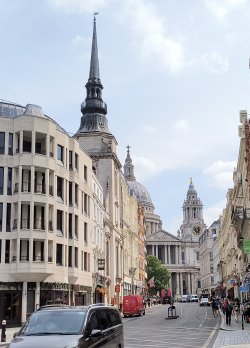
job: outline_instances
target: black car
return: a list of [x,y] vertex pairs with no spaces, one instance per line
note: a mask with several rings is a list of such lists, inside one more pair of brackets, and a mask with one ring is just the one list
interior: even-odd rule
[[27,321],[8,346],[8,348],[61,348],[68,347],[80,348],[91,347],[124,348],[123,333],[123,326],[121,316],[118,310],[114,307],[100,304],[101,305],[92,305],[84,307],[58,306],[46,306],[39,309],[30,316]]

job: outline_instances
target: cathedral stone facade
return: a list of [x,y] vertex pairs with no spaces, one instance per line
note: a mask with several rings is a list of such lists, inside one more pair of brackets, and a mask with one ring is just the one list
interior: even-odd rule
[[173,295],[177,298],[186,294],[200,294],[200,285],[199,272],[200,268],[199,255],[199,244],[198,239],[202,232],[206,227],[203,220],[203,206],[201,201],[198,197],[191,178],[186,198],[183,205],[183,222],[176,236],[169,233],[161,228],[157,231],[153,231],[147,235],[147,249],[148,255],[152,255],[158,257],[171,274],[171,278],[169,286],[172,290]]

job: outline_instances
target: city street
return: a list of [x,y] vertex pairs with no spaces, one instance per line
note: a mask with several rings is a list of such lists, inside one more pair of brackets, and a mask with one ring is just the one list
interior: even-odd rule
[[162,347],[181,348],[188,347],[192,348],[211,347],[213,342],[217,335],[219,327],[220,318],[214,318],[210,307],[201,307],[196,303],[176,303],[176,313],[180,317],[176,319],[166,319],[169,305],[157,305],[157,306],[147,310],[146,315],[141,317],[132,317],[123,319],[124,325],[124,336],[125,348],[146,347]]

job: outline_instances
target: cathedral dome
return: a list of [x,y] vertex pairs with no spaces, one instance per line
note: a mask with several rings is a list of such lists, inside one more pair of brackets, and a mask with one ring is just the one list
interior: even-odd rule
[[148,191],[143,185],[136,181],[128,181],[129,188],[133,191],[137,198],[138,202],[144,204],[148,205],[153,206],[153,204],[150,195]]

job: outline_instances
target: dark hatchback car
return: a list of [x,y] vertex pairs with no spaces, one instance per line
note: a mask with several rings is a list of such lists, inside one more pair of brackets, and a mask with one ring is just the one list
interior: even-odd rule
[[118,310],[114,307],[103,305],[92,305],[85,307],[55,306],[50,306],[42,307],[32,314],[27,321],[8,346],[8,348],[79,348],[91,347],[124,348],[123,333],[123,326],[121,316]]

